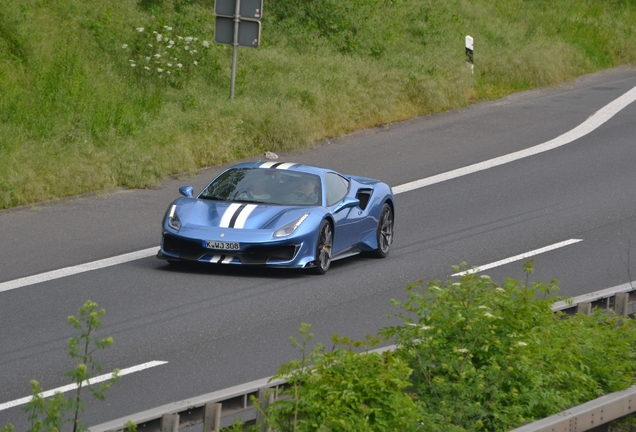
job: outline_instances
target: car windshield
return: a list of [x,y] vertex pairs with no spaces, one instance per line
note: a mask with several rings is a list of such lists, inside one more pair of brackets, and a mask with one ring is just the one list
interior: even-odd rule
[[317,175],[294,171],[262,168],[235,168],[225,172],[211,182],[201,193],[197,198],[204,199],[251,203],[259,203],[275,205],[287,205],[310,206],[321,205],[321,186],[320,179]]

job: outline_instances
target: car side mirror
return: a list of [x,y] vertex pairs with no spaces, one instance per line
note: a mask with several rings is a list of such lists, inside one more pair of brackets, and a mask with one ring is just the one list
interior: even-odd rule
[[193,196],[193,187],[191,186],[184,186],[179,188],[179,193],[184,196],[190,198],[194,197]]
[[337,213],[345,209],[350,208],[356,207],[360,205],[360,200],[356,198],[346,198],[334,209],[333,213]]

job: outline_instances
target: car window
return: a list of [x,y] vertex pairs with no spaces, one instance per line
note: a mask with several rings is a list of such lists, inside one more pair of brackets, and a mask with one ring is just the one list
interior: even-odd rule
[[327,205],[331,206],[337,203],[343,199],[346,195],[349,189],[349,181],[343,177],[337,174],[333,173],[327,173],[325,176],[325,185],[326,189]]
[[321,205],[321,185],[320,178],[316,175],[302,172],[283,170],[256,168],[242,168],[238,169],[231,169],[221,174],[208,185],[197,198],[202,199],[276,205],[291,205],[306,206]]

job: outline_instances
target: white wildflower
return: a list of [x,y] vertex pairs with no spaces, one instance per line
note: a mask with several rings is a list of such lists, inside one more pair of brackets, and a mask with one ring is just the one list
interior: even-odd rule
[[477,308],[480,309],[489,309],[487,306],[481,305]]
[[177,66],[178,68],[182,68],[183,65],[180,63],[178,63]]
[[184,48],[186,51],[190,49],[188,45],[187,44]]
[[169,67],[172,67],[172,64],[171,63],[167,63],[168,68]]
[[165,73],[169,75],[172,73],[169,71],[168,71]]
[[194,41],[198,41],[198,37],[194,37],[193,39]]
[[152,44],[148,44],[148,46],[152,48],[154,46]]
[[123,48],[121,49],[127,49],[128,47],[128,45],[127,44],[123,44],[121,47]]
[[158,32],[157,31],[153,31],[153,34],[158,34]]
[[523,346],[527,346],[528,344],[524,342],[520,342],[522,341],[518,342],[517,343],[518,346],[522,346],[523,348]]
[[150,67],[146,66],[143,68],[146,70],[150,70]]
[[169,42],[169,46],[170,44],[171,46],[175,44],[174,40],[170,40]]
[[185,39],[181,36],[176,37],[180,40],[181,40]]
[[505,292],[505,289],[501,288],[502,287],[498,287],[494,289],[496,290],[494,291],[501,292]]
[[163,71],[163,69],[159,68],[158,67],[157,72],[162,73]]
[[486,279],[490,280],[491,278],[487,275],[482,275],[480,276],[482,279]]
[[185,43],[189,43],[193,41],[193,38],[191,37],[185,37],[185,39],[183,39],[187,42]]
[[465,348],[461,348],[457,350],[461,353],[467,353],[468,351],[469,350]]
[[139,27],[135,29],[137,30],[135,31],[142,33],[140,32],[144,32],[144,27]]
[[136,67],[136,64],[135,63],[131,63],[130,66],[132,67]]
[[461,284],[457,282],[456,282],[452,283],[453,288],[454,287],[458,287],[462,285]]
[[164,29],[168,31],[172,31],[172,27],[170,27],[166,25],[165,27],[164,25]]
[[494,315],[489,312],[485,312],[487,313],[484,313],[484,316],[488,318],[497,318]]
[[199,64],[197,63],[199,62],[195,61],[193,63],[195,66]]
[[203,46],[207,48],[207,46],[208,48],[210,44],[209,43],[207,40],[204,40],[202,43]]
[[151,57],[147,57],[145,58],[147,61],[151,60]]
[[437,286],[431,286],[430,289],[436,291],[441,291],[441,288]]
[[160,58],[161,56],[162,55],[158,53],[153,56],[156,58]]
[[192,49],[191,54],[197,53],[197,52],[196,48],[195,50],[193,50]]
[[157,34],[156,39],[157,43],[158,42],[162,41],[163,37],[161,34]]
[[428,330],[432,328],[432,326],[428,326],[424,325],[420,327],[424,330]]

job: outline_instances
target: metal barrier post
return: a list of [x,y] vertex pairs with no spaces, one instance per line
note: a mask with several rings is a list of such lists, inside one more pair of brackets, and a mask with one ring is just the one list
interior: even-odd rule
[[221,423],[221,415],[222,403],[206,403],[204,410],[204,423],[203,432],[219,432]]
[[179,414],[166,414],[162,416],[161,423],[161,432],[178,432],[179,428]]

